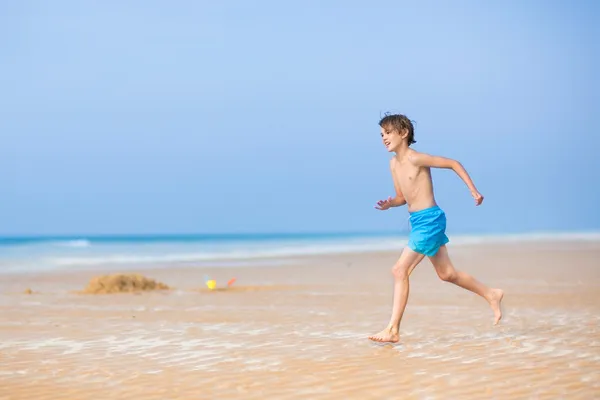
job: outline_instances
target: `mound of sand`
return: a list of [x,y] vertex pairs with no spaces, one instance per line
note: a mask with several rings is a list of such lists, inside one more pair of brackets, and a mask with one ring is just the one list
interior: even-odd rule
[[121,293],[125,293],[160,290],[168,290],[169,286],[138,274],[114,274],[112,275],[106,275],[92,278],[85,289],[82,292],[86,294],[100,294]]

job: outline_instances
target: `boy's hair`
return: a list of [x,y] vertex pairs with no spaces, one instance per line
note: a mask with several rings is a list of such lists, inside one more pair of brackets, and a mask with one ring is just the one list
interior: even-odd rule
[[379,122],[380,127],[384,128],[389,127],[395,129],[400,133],[406,129],[408,133],[407,140],[408,147],[409,146],[417,141],[414,138],[414,129],[412,121],[404,115],[400,114],[392,114],[386,113],[385,115]]

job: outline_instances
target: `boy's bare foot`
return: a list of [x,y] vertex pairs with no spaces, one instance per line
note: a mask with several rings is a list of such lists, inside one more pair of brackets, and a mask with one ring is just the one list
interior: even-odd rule
[[383,343],[395,343],[399,341],[399,334],[398,332],[394,332],[391,327],[388,327],[377,334],[370,336],[369,337],[370,340]]
[[499,289],[492,289],[490,295],[488,299],[490,305],[494,313],[494,325],[498,324],[502,317],[501,303],[504,294],[503,290]]

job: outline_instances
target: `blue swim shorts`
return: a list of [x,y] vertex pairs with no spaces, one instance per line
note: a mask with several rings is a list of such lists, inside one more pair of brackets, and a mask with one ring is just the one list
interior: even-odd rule
[[445,233],[446,227],[446,217],[444,211],[438,206],[434,206],[429,208],[409,213],[410,217],[411,231],[409,235],[408,247],[414,251],[429,256],[434,256],[441,246],[449,242],[449,240]]

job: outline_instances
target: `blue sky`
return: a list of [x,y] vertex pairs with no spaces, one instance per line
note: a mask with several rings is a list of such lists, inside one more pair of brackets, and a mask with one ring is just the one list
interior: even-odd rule
[[519,1],[492,2],[398,1],[260,2],[224,1],[136,2],[23,1],[0,4],[0,138],[0,235],[36,234],[407,230],[405,208],[382,212],[372,209],[376,201],[393,193],[386,152],[380,142],[378,120],[384,111],[403,112],[416,122],[416,149],[461,160],[486,198],[482,206],[476,209],[465,187],[451,171],[434,171],[437,200],[448,214],[449,232],[505,232],[600,229],[598,140],[600,4],[590,1]]

